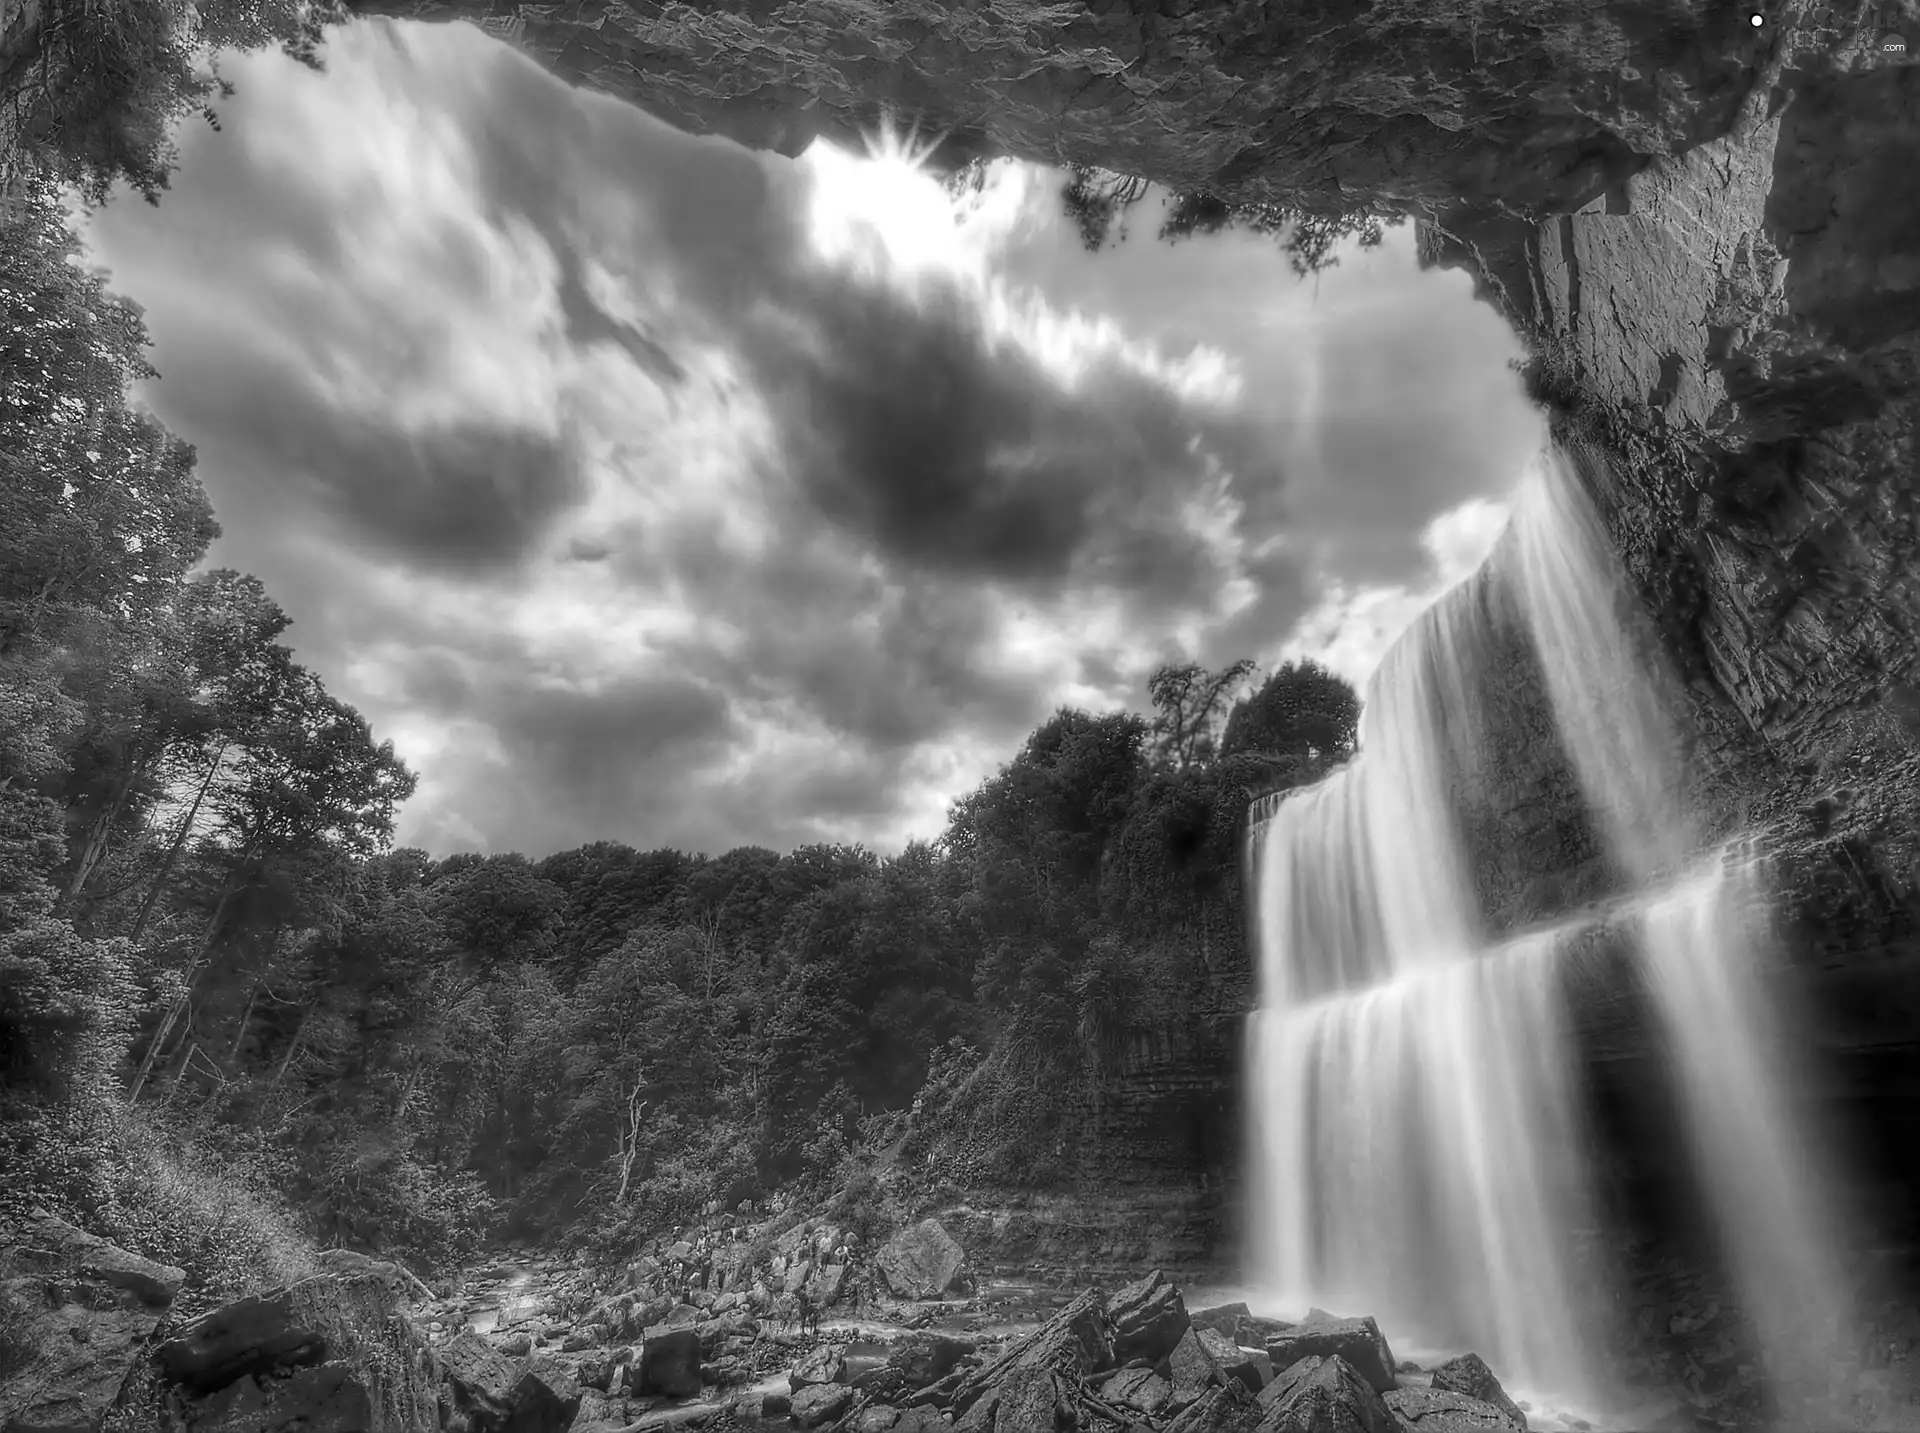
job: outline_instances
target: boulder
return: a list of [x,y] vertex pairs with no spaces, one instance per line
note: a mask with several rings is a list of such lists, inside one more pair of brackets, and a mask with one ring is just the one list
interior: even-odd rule
[[845,1264],[830,1264],[816,1267],[810,1278],[805,1283],[803,1292],[810,1304],[817,1309],[826,1308],[838,1301],[844,1291],[849,1271]]
[[1377,1390],[1345,1358],[1333,1355],[1316,1358],[1312,1367],[1289,1381],[1286,1391],[1269,1403],[1258,1425],[1259,1433],[1401,1433],[1395,1418]]
[[944,1422],[938,1409],[932,1406],[923,1405],[909,1407],[900,1411],[899,1417],[893,1426],[892,1433],[945,1433],[949,1425]]
[[789,1373],[789,1386],[795,1394],[805,1387],[848,1382],[847,1369],[843,1349],[837,1345],[825,1344],[816,1348],[800,1360]]
[[841,1418],[850,1406],[854,1395],[852,1389],[842,1384],[831,1383],[804,1386],[792,1394],[790,1418],[800,1428],[814,1428]]
[[31,1268],[53,1275],[76,1277],[106,1287],[124,1290],[152,1308],[165,1309],[172,1303],[185,1279],[184,1270],[139,1256],[43,1211],[35,1211],[27,1220],[13,1261],[24,1271]]
[[883,1366],[858,1377],[846,1380],[851,1387],[867,1401],[902,1403],[918,1390],[911,1388],[899,1370]]
[[468,1330],[439,1351],[445,1409],[441,1427],[463,1433],[563,1433],[573,1423],[585,1393],[576,1374],[556,1358],[535,1358],[530,1362],[508,1358],[474,1332]]
[[1260,1421],[1262,1413],[1252,1394],[1240,1382],[1228,1381],[1205,1392],[1201,1397],[1175,1417],[1166,1427],[1166,1433],[1249,1433]]
[[374,1426],[375,1411],[365,1382],[351,1362],[337,1361],[292,1370],[281,1376],[245,1376],[221,1391],[187,1405],[187,1419],[194,1433],[360,1433]]
[[1103,1400],[1120,1408],[1135,1411],[1147,1417],[1156,1417],[1165,1410],[1172,1396],[1171,1384],[1148,1367],[1129,1367],[1113,1374],[1100,1385],[1099,1394]]
[[1257,1393],[1272,1379],[1272,1362],[1263,1350],[1242,1348],[1231,1339],[1212,1328],[1196,1326],[1193,1331],[1208,1354],[1225,1377],[1239,1381],[1252,1393]]
[[1468,1353],[1450,1360],[1434,1370],[1430,1384],[1434,1390],[1459,1394],[1494,1406],[1503,1412],[1524,1431],[1527,1426],[1525,1415],[1509,1397],[1489,1366],[1477,1354]]
[[[201,1416],[218,1417],[227,1405],[258,1407],[270,1418],[284,1413],[298,1427],[303,1399],[311,1400],[315,1418],[347,1417],[360,1399],[346,1384],[357,1380],[368,1403],[384,1421],[406,1427],[435,1425],[445,1350],[435,1352],[403,1306],[395,1284],[377,1272],[321,1274],[219,1307],[182,1326],[154,1350],[154,1367]],[[271,1385],[302,1369],[317,1369],[342,1364],[352,1377],[333,1371],[301,1380],[289,1403]],[[448,1343],[448,1350],[477,1346],[487,1358],[506,1363],[485,1340],[468,1331]],[[252,1380],[258,1388],[213,1398],[245,1380]]]
[[790,1395],[776,1390],[759,1391],[743,1394],[735,1406],[741,1416],[750,1419],[773,1420],[787,1417],[791,1407]]
[[537,1358],[521,1372],[514,1385],[511,1396],[511,1412],[504,1433],[565,1433],[572,1425],[583,1399],[583,1390],[572,1370],[565,1364],[551,1358]]
[[1492,1403],[1450,1391],[1416,1387],[1395,1390],[1384,1395],[1383,1402],[1393,1415],[1403,1433],[1527,1433],[1527,1424],[1517,1408],[1509,1411]]
[[1077,1297],[1038,1330],[1012,1342],[984,1366],[966,1372],[956,1384],[953,1399],[956,1433],[1025,1433],[1029,1430],[1052,1430],[1058,1422],[1077,1420],[1076,1395],[1084,1378],[1112,1364],[1111,1326],[1100,1298],[1090,1291]]
[[467,1428],[476,1430],[501,1425],[511,1410],[513,1388],[518,1378],[519,1363],[472,1330],[463,1331],[438,1351],[447,1410]]
[[874,1405],[863,1409],[852,1418],[851,1433],[890,1433],[900,1419],[900,1413],[898,1409],[884,1405]]
[[1339,1358],[1356,1370],[1378,1394],[1396,1387],[1395,1373],[1396,1361],[1374,1318],[1335,1319],[1322,1315],[1268,1340],[1265,1349],[1275,1370],[1284,1370],[1306,1357]]
[[814,1274],[814,1266],[811,1261],[802,1259],[792,1264],[782,1277],[781,1291],[788,1294],[796,1294],[807,1287]]
[[1257,1401],[1264,1408],[1288,1396],[1297,1385],[1316,1370],[1324,1360],[1318,1357],[1308,1357],[1276,1372],[1275,1377],[1257,1394]]
[[1192,1324],[1180,1293],[1158,1270],[1116,1292],[1107,1302],[1107,1312],[1114,1329],[1114,1358],[1122,1363],[1141,1357],[1155,1363],[1172,1353]]
[[888,1352],[888,1367],[898,1372],[908,1388],[917,1389],[936,1383],[954,1370],[962,1359],[976,1351],[972,1341],[937,1333],[917,1332],[902,1336]]
[[30,1430],[95,1429],[141,1357],[179,1281],[180,1270],[152,1263],[49,1216],[37,1216],[21,1232],[18,1242],[0,1251],[0,1349],[10,1366],[0,1387],[0,1428]]
[[694,1397],[701,1391],[701,1349],[698,1335],[694,1328],[657,1326],[646,1332],[641,1348],[639,1390],[642,1394],[655,1394],[672,1398]]
[[1172,1392],[1169,1407],[1177,1412],[1199,1400],[1208,1389],[1224,1381],[1224,1374],[1204,1342],[1200,1331],[1189,1329],[1168,1357],[1169,1377]]
[[954,1286],[964,1269],[965,1253],[937,1220],[929,1218],[896,1234],[883,1245],[876,1257],[876,1262],[890,1290],[898,1297],[908,1299],[938,1298]]
[[730,1339],[757,1331],[757,1324],[749,1317],[742,1315],[730,1315],[725,1317],[710,1319],[695,1325],[695,1332],[705,1353],[710,1354],[721,1347]]
[[1254,1341],[1248,1336],[1255,1332],[1255,1322],[1248,1305],[1242,1301],[1190,1312],[1190,1321],[1195,1328],[1212,1329],[1238,1344]]

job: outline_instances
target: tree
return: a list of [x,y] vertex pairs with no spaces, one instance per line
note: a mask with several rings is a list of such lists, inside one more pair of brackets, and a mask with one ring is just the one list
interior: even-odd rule
[[[1170,193],[1158,237],[1167,242],[1238,229],[1275,238],[1296,274],[1303,277],[1338,265],[1333,249],[1343,240],[1356,238],[1361,247],[1375,247],[1384,240],[1382,218],[1367,210],[1321,213],[1268,203],[1235,204],[1203,191]],[[1127,239],[1127,215],[1153,191],[1147,181],[1090,166],[1070,166],[1060,191],[1061,203],[1087,250],[1094,252]]]
[[193,471],[193,449],[169,435],[151,416],[128,408],[128,384],[153,373],[142,355],[147,337],[136,306],[106,293],[101,278],[81,265],[79,247],[55,195],[42,189],[26,194],[19,213],[0,222],[0,657],[23,641],[49,640],[81,617],[126,622],[158,600],[198,561],[217,532],[208,500]]
[[234,92],[218,71],[218,51],[257,49],[274,43],[295,60],[317,69],[324,24],[346,17],[344,8],[303,0],[208,0],[198,5],[172,0],[125,0],[113,5],[87,4],[80,0],[48,0],[17,36],[18,58],[9,76],[17,116],[7,149],[0,149],[0,174],[24,168],[76,186],[87,203],[104,204],[115,183],[124,182],[156,204],[178,156],[171,137],[177,120],[194,111],[218,128],[211,100]]
[[431,906],[454,948],[470,954],[485,967],[546,961],[553,955],[566,899],[560,888],[542,877],[522,855],[510,854],[482,858],[433,883]]
[[1287,662],[1270,674],[1258,689],[1232,708],[1221,743],[1221,754],[1255,753],[1321,769],[1348,759],[1355,750],[1361,703],[1351,684],[1310,659]]
[[1211,759],[1215,751],[1217,730],[1224,715],[1223,706],[1231,689],[1253,670],[1253,662],[1244,658],[1213,674],[1196,664],[1167,665],[1152,673],[1147,687],[1155,711],[1153,753],[1157,764],[1179,772]]

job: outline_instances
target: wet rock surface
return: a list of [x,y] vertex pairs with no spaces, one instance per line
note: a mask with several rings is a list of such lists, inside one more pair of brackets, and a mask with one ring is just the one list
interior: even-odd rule
[[1450,1360],[1434,1370],[1430,1386],[1433,1391],[1460,1395],[1498,1408],[1524,1433],[1526,1426],[1525,1415],[1507,1395],[1499,1379],[1477,1354],[1469,1353]]
[[1266,1352],[1276,1369],[1289,1368],[1307,1357],[1339,1358],[1377,1392],[1384,1393],[1394,1388],[1396,1362],[1384,1335],[1371,1317],[1348,1319],[1311,1319],[1266,1341]]

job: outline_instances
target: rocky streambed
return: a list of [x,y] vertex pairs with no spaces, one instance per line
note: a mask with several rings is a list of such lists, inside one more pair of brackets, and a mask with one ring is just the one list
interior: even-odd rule
[[184,1276],[44,1215],[0,1239],[0,1433],[631,1433],[684,1426],[865,1433],[1592,1433],[1917,1426],[1910,1373],[1920,1324],[1910,1305],[1871,1322],[1867,1347],[1834,1369],[1837,1402],[1762,1406],[1738,1318],[1710,1287],[1672,1278],[1639,1288],[1640,1339],[1620,1367],[1620,1386],[1643,1394],[1608,1412],[1565,1407],[1505,1386],[1473,1353],[1399,1350],[1373,1319],[1312,1311],[1295,1323],[1261,1316],[1227,1291],[1196,1289],[1193,1304],[1160,1272],[1111,1292],[978,1275],[938,1221],[924,1220],[871,1245],[825,1218],[729,1219],[660,1240],[623,1268],[511,1250],[435,1290],[398,1266],[342,1250],[320,1254],[314,1276],[183,1319],[172,1312]]

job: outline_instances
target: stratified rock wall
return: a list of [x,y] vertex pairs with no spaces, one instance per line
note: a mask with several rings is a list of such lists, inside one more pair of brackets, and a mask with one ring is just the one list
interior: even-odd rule
[[1488,0],[1438,11],[1420,0],[1341,0],[1276,5],[1262,0],[957,0],[953,1],[739,0],[721,4],[582,2],[511,6],[495,0],[390,0],[354,8],[426,19],[467,18],[527,49],[564,77],[623,96],[680,126],[794,154],[817,134],[845,138],[871,129],[884,111],[955,137],[961,152],[993,151],[1043,161],[1078,160],[1176,185],[1249,197],[1310,196],[1322,202],[1447,203],[1472,193],[1523,206],[1568,210],[1605,191],[1650,156],[1675,152],[1723,131],[1770,56],[1774,35],[1750,28],[1746,5],[1678,0]]

